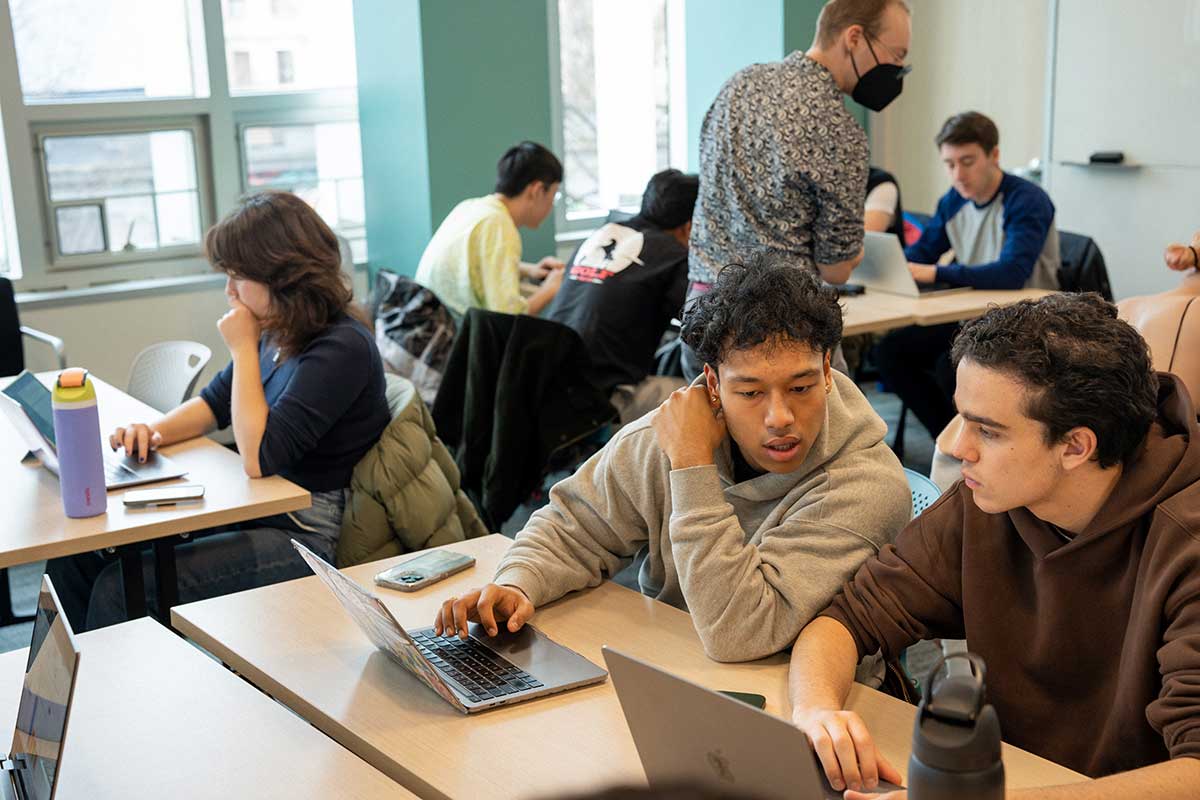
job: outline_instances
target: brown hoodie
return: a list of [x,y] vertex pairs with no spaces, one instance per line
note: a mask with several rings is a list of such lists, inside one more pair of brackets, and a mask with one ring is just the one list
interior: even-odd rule
[[1161,374],[1157,418],[1143,447],[1088,528],[1069,543],[1025,508],[989,515],[975,507],[971,491],[959,482],[857,572],[824,613],[850,629],[861,656],[881,648],[889,658],[920,639],[961,638],[986,661],[988,697],[996,707],[1006,741],[1095,778],[1179,757],[1200,758],[1200,427],[1185,388],[1173,375]]

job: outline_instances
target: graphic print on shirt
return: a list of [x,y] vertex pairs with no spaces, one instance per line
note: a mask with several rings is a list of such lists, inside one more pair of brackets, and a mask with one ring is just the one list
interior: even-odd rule
[[571,280],[599,284],[633,264],[644,265],[640,257],[644,242],[644,235],[640,232],[616,223],[607,223],[592,234],[579,249],[567,275]]

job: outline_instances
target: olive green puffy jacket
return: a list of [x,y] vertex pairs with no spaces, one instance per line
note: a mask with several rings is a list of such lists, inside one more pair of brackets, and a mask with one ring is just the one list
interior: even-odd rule
[[377,442],[354,467],[337,550],[337,566],[344,567],[489,534],[472,504],[460,489],[460,475],[453,458],[438,437],[430,414],[409,380],[388,374],[387,395],[392,420]]

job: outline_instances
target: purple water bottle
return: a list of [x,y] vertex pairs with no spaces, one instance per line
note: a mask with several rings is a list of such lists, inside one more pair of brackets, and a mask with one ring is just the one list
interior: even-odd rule
[[66,516],[74,518],[90,517],[105,513],[107,500],[104,462],[102,454],[96,394],[86,369],[72,368],[61,372],[52,393],[53,419],[62,499]]

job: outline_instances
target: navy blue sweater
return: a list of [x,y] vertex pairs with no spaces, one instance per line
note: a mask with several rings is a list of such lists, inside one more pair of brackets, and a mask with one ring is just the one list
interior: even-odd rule
[[[369,330],[344,314],[295,357],[275,363],[276,349],[265,334],[259,344],[261,376],[269,413],[259,452],[259,464],[263,475],[279,474],[313,493],[348,487],[354,466],[381,435],[390,420],[381,358]],[[232,362],[200,392],[222,428],[231,424]]]

